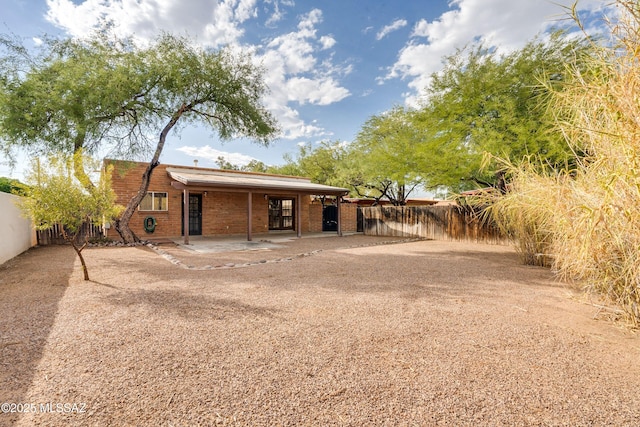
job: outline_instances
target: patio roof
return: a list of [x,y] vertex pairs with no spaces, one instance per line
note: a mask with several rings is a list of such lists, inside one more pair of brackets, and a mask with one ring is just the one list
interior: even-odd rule
[[[268,174],[195,168],[169,166],[165,169],[172,181],[170,186],[183,191],[183,224],[184,230],[188,230],[189,224],[189,192],[219,191],[240,192],[246,192],[248,196],[247,201],[247,240],[252,241],[252,193],[265,193],[265,198],[272,195],[294,195],[296,199],[296,206],[301,206],[302,195],[334,195],[339,198],[349,193],[349,189],[313,183],[307,178]],[[301,238],[301,209],[296,208],[295,212],[297,228],[297,236]],[[338,203],[338,235],[342,235],[340,220],[340,203]],[[184,243],[189,245],[189,232],[184,232]]]
[[210,190],[215,189],[230,191],[256,191],[289,192],[301,194],[326,195],[344,195],[348,193],[349,189],[313,183],[307,178],[234,171],[224,171],[207,169],[191,168],[167,167],[167,172],[171,178],[180,184],[173,187],[194,189],[201,188]]

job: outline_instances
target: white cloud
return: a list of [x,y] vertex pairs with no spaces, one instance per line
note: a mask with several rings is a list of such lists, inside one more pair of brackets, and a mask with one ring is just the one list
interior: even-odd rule
[[322,50],[330,49],[332,47],[336,44],[336,40],[331,36],[324,36],[320,37],[320,42],[322,46]]
[[310,40],[310,36],[303,31],[290,33],[274,38],[267,46],[267,51],[264,56],[266,61],[270,61],[272,63],[277,62],[282,65],[282,71],[288,74],[294,74],[312,71],[317,59],[313,56],[314,50]]
[[149,40],[162,31],[189,35],[197,38],[200,43],[216,47],[235,42],[243,35],[242,23],[257,16],[256,0],[190,0],[187,8],[181,0],[89,0],[76,4],[71,0],[47,0],[48,11],[45,18],[74,37],[82,37],[107,24],[111,26],[112,32],[119,36],[133,36],[141,40]]
[[176,150],[193,157],[198,160],[205,159],[215,163],[219,157],[222,157],[229,162],[233,164],[242,166],[246,165],[255,159],[253,157],[239,153],[221,151],[207,145],[202,147],[190,146],[184,146],[176,149]]
[[[573,0],[560,0],[556,2],[532,0],[514,2],[510,0],[453,0],[450,5],[455,8],[446,12],[432,22],[421,20],[414,26],[410,39],[399,53],[396,63],[388,69],[387,75],[378,82],[394,78],[408,79],[408,85],[411,91],[407,96],[407,104],[415,105],[421,92],[428,86],[431,75],[441,69],[443,57],[454,53],[457,48],[461,48],[475,40],[497,48],[502,52],[508,52],[521,47],[538,34],[555,26],[566,25],[564,11],[557,3],[567,6],[572,4]],[[598,0],[583,0],[577,4],[580,10],[602,10],[603,4]]]
[[291,7],[295,6],[295,2],[292,0],[263,0],[265,5],[271,5],[273,8],[272,12],[265,6],[265,13],[270,14],[268,18],[265,22],[266,27],[272,28],[285,17],[286,13],[281,7],[282,6]]
[[265,68],[265,80],[271,92],[263,101],[278,120],[283,131],[282,137],[286,139],[324,135],[326,131],[314,124],[307,124],[288,103],[292,102],[325,106],[339,101],[350,95],[349,91],[341,85],[337,78],[350,72],[349,66],[339,68],[332,65],[331,61],[317,56],[321,53],[326,57],[331,57],[330,49],[337,43],[331,34],[317,35],[317,26],[323,19],[321,10],[314,9],[300,17],[296,30],[265,41],[265,45],[242,45],[244,26],[268,8],[268,23],[273,26],[286,14],[285,7],[295,6],[294,0],[269,0],[261,4],[266,7],[259,10],[256,0],[189,0],[187,8],[183,0],[86,0],[79,2],[72,0],[47,0],[48,10],[46,18],[71,36],[80,37],[88,35],[107,24],[118,37],[132,36],[141,41],[150,40],[162,31],[194,37],[202,45],[212,47],[228,45],[236,49],[242,48],[253,51],[256,62]]
[[377,34],[375,39],[380,40],[385,37],[390,33],[397,30],[402,28],[408,25],[407,21],[403,19],[398,19],[391,23],[391,24],[384,27]]
[[265,22],[265,26],[270,28],[275,27],[275,25],[283,19],[285,14],[281,11],[277,2],[274,5],[274,10],[270,16]]
[[278,104],[280,105],[275,105],[271,108],[274,113],[278,117],[279,123],[283,130],[283,138],[293,140],[312,137],[323,136],[327,135],[327,133],[323,128],[316,126],[312,121],[310,125],[306,123],[299,117],[299,112],[283,103]]
[[340,87],[338,83],[332,78],[315,79],[311,79],[304,77],[295,77],[288,80],[286,84],[289,100],[298,102],[303,105],[306,102],[317,105],[329,105],[340,99],[346,97],[349,93],[347,89]]
[[319,40],[323,50],[333,38],[326,36],[318,38],[316,27],[322,20],[322,11],[315,9],[301,17],[296,31],[280,35],[268,42],[264,51],[256,57],[267,70],[265,79],[272,92],[265,101],[268,107],[277,116],[283,131],[282,138],[293,139],[326,135],[325,131],[314,124],[306,124],[299,116],[298,112],[289,106],[289,102],[296,102],[300,105],[310,104],[317,105],[329,105],[350,96],[350,92],[339,84],[334,76],[351,72],[349,67],[342,68],[334,67],[330,61],[318,61],[316,43]]
[[86,2],[76,5],[70,0],[47,0],[48,11],[46,15],[46,19],[55,25],[66,30],[70,34],[76,37],[83,36],[92,32],[97,23],[104,22],[103,17],[108,12],[108,7],[99,0],[87,0]]

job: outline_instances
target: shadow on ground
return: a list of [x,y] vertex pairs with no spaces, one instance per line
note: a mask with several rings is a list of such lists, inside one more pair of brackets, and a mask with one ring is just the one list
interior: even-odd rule
[[[58,304],[64,295],[73,271],[76,255],[70,246],[49,246],[32,249],[0,266],[0,343],[0,379],[1,401],[8,403],[24,403],[36,369],[41,358],[58,311]],[[14,413],[10,414],[0,413],[0,425],[10,425],[16,422],[19,414]]]
[[[546,269],[519,266],[512,248],[438,242],[369,245],[380,240],[359,238],[351,239],[301,239],[272,254],[281,258],[283,253],[315,253],[289,261],[260,264],[253,267],[199,271],[178,267],[151,251],[128,248],[90,250],[87,254],[93,281],[85,286],[76,270],[69,289],[56,294],[42,284],[11,287],[4,270],[0,271],[1,336],[4,343],[31,334],[39,341],[25,366],[10,368],[26,385],[7,397],[60,402],[87,402],[87,414],[24,414],[19,425],[79,426],[96,425],[481,425],[636,425],[640,415],[637,338],[590,318],[588,309],[567,298]],[[54,280],[52,271],[37,269],[55,262],[55,251],[16,264],[16,268],[33,273],[31,280],[68,282],[67,273]],[[1,362],[19,361],[23,351],[4,347]],[[42,315],[33,325],[11,325],[12,317],[27,323]],[[20,272],[10,272],[17,282]]]
[[363,293],[379,295],[388,294],[400,295],[409,298],[451,298],[462,294],[490,299],[514,290],[568,289],[566,285],[556,281],[548,269],[522,265],[516,253],[508,247],[500,246],[478,245],[476,250],[473,246],[450,245],[440,242],[421,241],[415,242],[332,249],[328,248],[311,256],[294,259],[280,269],[266,265],[228,271],[219,271],[216,275],[222,280],[240,280],[271,288],[297,289],[303,287],[310,289],[325,289],[344,294]]
[[185,319],[222,319],[246,316],[247,315],[272,317],[275,310],[243,303],[232,299],[215,297],[199,294],[177,289],[123,289],[119,291],[103,297],[104,301],[114,306],[125,307],[130,309],[134,306],[169,316],[175,315]]

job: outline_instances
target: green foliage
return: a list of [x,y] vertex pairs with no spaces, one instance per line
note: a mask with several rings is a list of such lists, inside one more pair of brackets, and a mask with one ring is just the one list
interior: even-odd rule
[[[126,149],[138,153],[140,148],[135,139],[142,117],[135,117],[131,112],[134,106],[144,105],[144,98],[140,96],[144,88],[149,88],[156,77],[139,73],[144,66],[142,58],[134,58],[130,42],[117,43],[98,37],[87,42],[70,39],[64,40],[47,39],[40,49],[32,55],[26,52],[10,61],[6,57],[24,47],[5,38],[2,45],[6,67],[3,77],[0,123],[3,150],[10,154],[13,147],[25,148],[33,154],[47,154],[53,152],[72,153],[82,148],[90,154],[106,141],[122,149],[122,144],[128,142]],[[123,128],[133,129],[133,133],[127,134]]]
[[[495,218],[519,238],[535,242],[534,250],[541,251],[553,261],[553,268],[561,277],[574,279],[621,307],[635,325],[640,325],[640,250],[640,128],[638,124],[640,91],[640,6],[637,1],[617,0],[619,19],[610,23],[615,43],[602,46],[593,43],[593,55],[583,63],[568,63],[565,83],[562,88],[547,86],[553,95],[550,111],[554,112],[557,124],[573,150],[585,153],[572,168],[551,174],[539,167],[511,167],[512,183],[506,196],[500,197],[492,208]],[[518,235],[518,229],[525,232]]]
[[[277,130],[275,120],[259,102],[266,89],[260,70],[251,63],[250,57],[227,50],[211,51],[196,47],[186,38],[164,35],[147,46],[137,46],[130,40],[113,40],[99,34],[87,40],[65,39],[47,39],[38,52],[30,54],[23,46],[7,37],[0,37],[0,61],[4,66],[0,80],[0,147],[9,156],[17,146],[37,155],[55,152],[74,153],[81,149],[89,155],[106,150],[116,157],[132,158],[152,152],[156,145],[153,140],[172,118],[184,124],[201,123],[216,131],[223,140],[241,135],[266,144]],[[87,179],[82,168],[76,167],[76,175],[82,182]]]
[[[0,37],[0,62],[4,67],[0,76],[0,149],[9,157],[17,146],[33,154],[62,152],[68,154],[84,152],[90,155],[108,151],[113,157],[130,158],[151,154],[149,166],[142,176],[140,188],[116,223],[116,229],[127,243],[138,240],[128,225],[136,208],[146,193],[153,170],[157,166],[169,132],[178,133],[183,126],[198,123],[214,131],[224,140],[242,136],[267,144],[278,131],[276,121],[260,102],[267,91],[261,68],[255,66],[249,56],[229,49],[214,51],[197,47],[188,39],[166,34],[141,47],[130,40],[112,40],[101,34],[88,39],[47,39],[38,52],[32,55],[20,44],[6,37]],[[85,188],[93,186],[81,157],[75,157],[74,174]]]
[[111,188],[111,169],[104,170],[95,186],[88,188],[74,177],[74,165],[79,163],[100,167],[98,163],[89,158],[77,159],[83,154],[79,152],[71,156],[66,155],[50,156],[45,165],[37,158],[32,165],[32,169],[28,175],[27,180],[30,185],[25,197],[21,202],[20,207],[26,215],[32,219],[36,229],[45,230],[56,224],[60,225],[64,239],[70,243],[76,252],[81,262],[85,280],[89,280],[88,270],[81,252],[87,246],[87,241],[79,248],[77,241],[77,236],[83,224],[87,222],[98,224],[115,218],[120,212],[122,207],[115,204],[115,194]]
[[[32,168],[27,177],[29,185],[25,199],[22,203],[22,208],[26,215],[32,219],[36,228],[42,230],[47,229],[56,224],[64,226],[66,240],[73,241],[83,223],[90,222],[100,224],[113,218],[120,212],[121,208],[115,204],[115,195],[110,186],[110,171],[101,174],[96,186],[90,190],[83,186],[73,175],[73,156],[50,156],[45,163],[37,159],[32,163]],[[86,158],[84,162],[97,166],[95,161]]]
[[239,166],[228,161],[225,157],[221,156],[218,156],[216,162],[215,162],[217,166],[219,169],[230,170],[240,170],[240,166]]
[[556,32],[547,40],[534,39],[523,48],[508,55],[499,55],[496,51],[475,45],[446,58],[443,72],[432,75],[432,83],[427,89],[427,102],[418,110],[395,107],[383,114],[372,116],[363,125],[355,140],[348,145],[326,143],[313,149],[308,146],[302,147],[296,159],[289,158],[283,169],[288,173],[308,176],[317,182],[351,188],[353,195],[388,199],[396,205],[404,204],[414,188],[462,190],[503,184],[503,166],[498,162],[482,165],[486,152],[515,164],[533,157],[552,172],[575,163],[576,156],[585,155],[583,150],[574,150],[565,143],[562,133],[557,130],[552,110],[548,106],[551,91],[562,90],[568,71],[564,64],[571,60],[581,71],[587,67],[586,60],[593,47],[586,41],[567,37],[562,32]]
[[165,34],[146,50],[136,50],[156,68],[155,75],[159,80],[147,97],[154,100],[155,114],[160,110],[160,120],[164,122],[182,109],[185,123],[202,123],[216,130],[221,139],[226,140],[240,136],[251,138],[266,145],[278,130],[274,117],[261,105],[261,99],[267,91],[262,75],[263,70],[252,64],[250,56],[229,50],[211,51],[196,47],[187,39]]
[[480,165],[485,152],[516,163],[530,156],[537,156],[553,169],[561,168],[571,160],[574,154],[566,144],[561,133],[557,131],[553,117],[547,106],[549,89],[563,87],[560,83],[566,79],[566,63],[571,62],[581,69],[592,46],[583,40],[570,39],[560,32],[555,32],[547,42],[535,39],[519,50],[503,56],[481,45],[472,46],[446,58],[443,72],[432,75],[432,81],[427,91],[428,99],[421,112],[423,123],[429,127],[435,139],[441,142],[441,161],[450,165],[456,165],[456,170],[443,170],[441,181],[455,190],[496,184],[496,174],[499,164],[482,171]]
[[286,164],[279,166],[272,166],[268,168],[268,172],[277,174],[295,176],[303,176],[309,178],[314,182],[326,185],[349,188],[353,179],[353,170],[350,163],[348,147],[344,144],[338,141],[323,141],[314,147],[308,144],[300,146],[295,159],[288,154],[284,155]]
[[328,141],[324,141],[312,148],[308,145],[301,146],[299,149],[298,161],[299,175],[307,177],[313,181],[321,184],[342,187],[348,182],[348,170],[346,169],[345,158],[348,152],[344,145],[337,141],[332,142]]
[[223,156],[218,156],[216,164],[219,169],[228,170],[233,170],[246,172],[250,172],[267,173],[269,170],[269,166],[258,160],[254,159],[245,165],[241,166],[230,162]]
[[[207,51],[193,46],[188,39],[165,35],[146,47],[138,47],[129,40],[111,40],[99,35],[87,41],[48,39],[38,54],[23,61],[10,62],[12,69],[28,68],[25,73],[6,72],[3,77],[3,106],[6,110],[0,117],[6,146],[17,145],[47,152],[52,149],[70,153],[81,144],[87,153],[104,143],[111,144],[125,155],[135,154],[146,148],[142,142],[147,140],[149,130],[156,133],[161,124],[182,107],[189,108],[189,120],[203,122],[218,130],[222,139],[229,139],[239,133],[266,143],[275,130],[273,118],[260,107],[259,99],[266,89],[260,77],[260,70],[253,66],[247,56],[235,55],[228,51]],[[21,47],[4,39],[5,50],[14,51]]]
[[[319,183],[351,189],[351,195],[357,197],[386,198],[396,205],[402,205],[414,189],[425,181],[425,177],[430,177],[436,169],[432,165],[438,161],[438,150],[434,141],[425,126],[416,126],[416,122],[422,120],[415,112],[401,107],[395,107],[386,113],[370,117],[362,127],[355,141],[350,144],[326,141],[314,147],[307,145],[301,146],[296,159],[286,157],[287,163],[278,169],[278,173],[306,176]],[[434,156],[431,167],[426,171],[424,167],[429,156]],[[428,144],[434,144],[431,151],[427,150]]]
[[417,147],[426,140],[427,135],[424,128],[415,126],[412,112],[401,107],[395,107],[386,113],[369,118],[357,136],[355,141],[349,146],[347,160],[351,175],[350,184],[358,194],[375,198],[386,197],[395,205],[403,205],[413,189],[423,182],[420,153]]
[[20,195],[24,195],[28,189],[26,185],[22,183],[18,180],[5,177],[0,177],[0,192],[3,192]]
[[268,173],[290,176],[306,176],[304,172],[293,158],[288,153],[283,156],[285,161],[285,165],[269,166],[267,170]]
[[241,167],[241,171],[252,172],[267,173],[269,169],[269,166],[259,160],[253,159],[248,164]]

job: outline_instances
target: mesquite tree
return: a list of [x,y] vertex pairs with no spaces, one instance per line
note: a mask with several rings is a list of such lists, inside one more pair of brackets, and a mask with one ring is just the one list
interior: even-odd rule
[[[429,128],[433,136],[429,145],[419,148],[428,162],[421,166],[425,170],[435,166],[440,172],[432,176],[433,184],[442,184],[456,191],[482,186],[500,186],[503,179],[498,163],[482,168],[483,157],[486,152],[517,163],[534,156],[551,169],[561,168],[574,159],[576,154],[567,145],[561,132],[557,131],[556,125],[548,105],[551,87],[561,90],[568,74],[566,63],[573,63],[584,69],[592,48],[586,39],[573,37],[557,30],[547,38],[535,38],[522,48],[505,55],[481,45],[472,45],[444,59],[444,68],[433,75],[429,87],[425,88],[426,102],[416,115],[416,126]],[[437,156],[432,155],[434,146],[438,147]]]
[[398,206],[405,205],[408,197],[415,188],[423,182],[416,147],[427,139],[424,129],[414,126],[412,119],[412,111],[396,106],[386,113],[370,117],[363,125],[354,142],[350,145],[346,159],[352,171],[350,181],[351,186],[357,194],[367,197],[372,197],[378,200],[382,197],[386,198],[394,205]]
[[[89,154],[108,151],[113,157],[136,158],[145,157],[151,160],[142,176],[139,189],[114,225],[125,242],[137,241],[138,237],[129,229],[129,221],[146,193],[153,170],[158,164],[168,135],[189,124],[199,124],[216,131],[222,140],[243,136],[265,144],[278,132],[275,120],[260,102],[267,89],[262,77],[262,70],[254,65],[249,56],[226,49],[214,51],[198,47],[185,38],[165,34],[143,47],[129,40],[111,40],[99,34],[88,40],[48,40],[39,54],[32,55],[16,42],[6,38],[0,38],[0,46],[5,48],[0,61],[4,67],[0,82],[0,146],[8,155],[15,146],[37,153],[60,151],[71,153],[83,150]],[[75,166],[75,175],[86,188],[93,186],[80,161]]]

